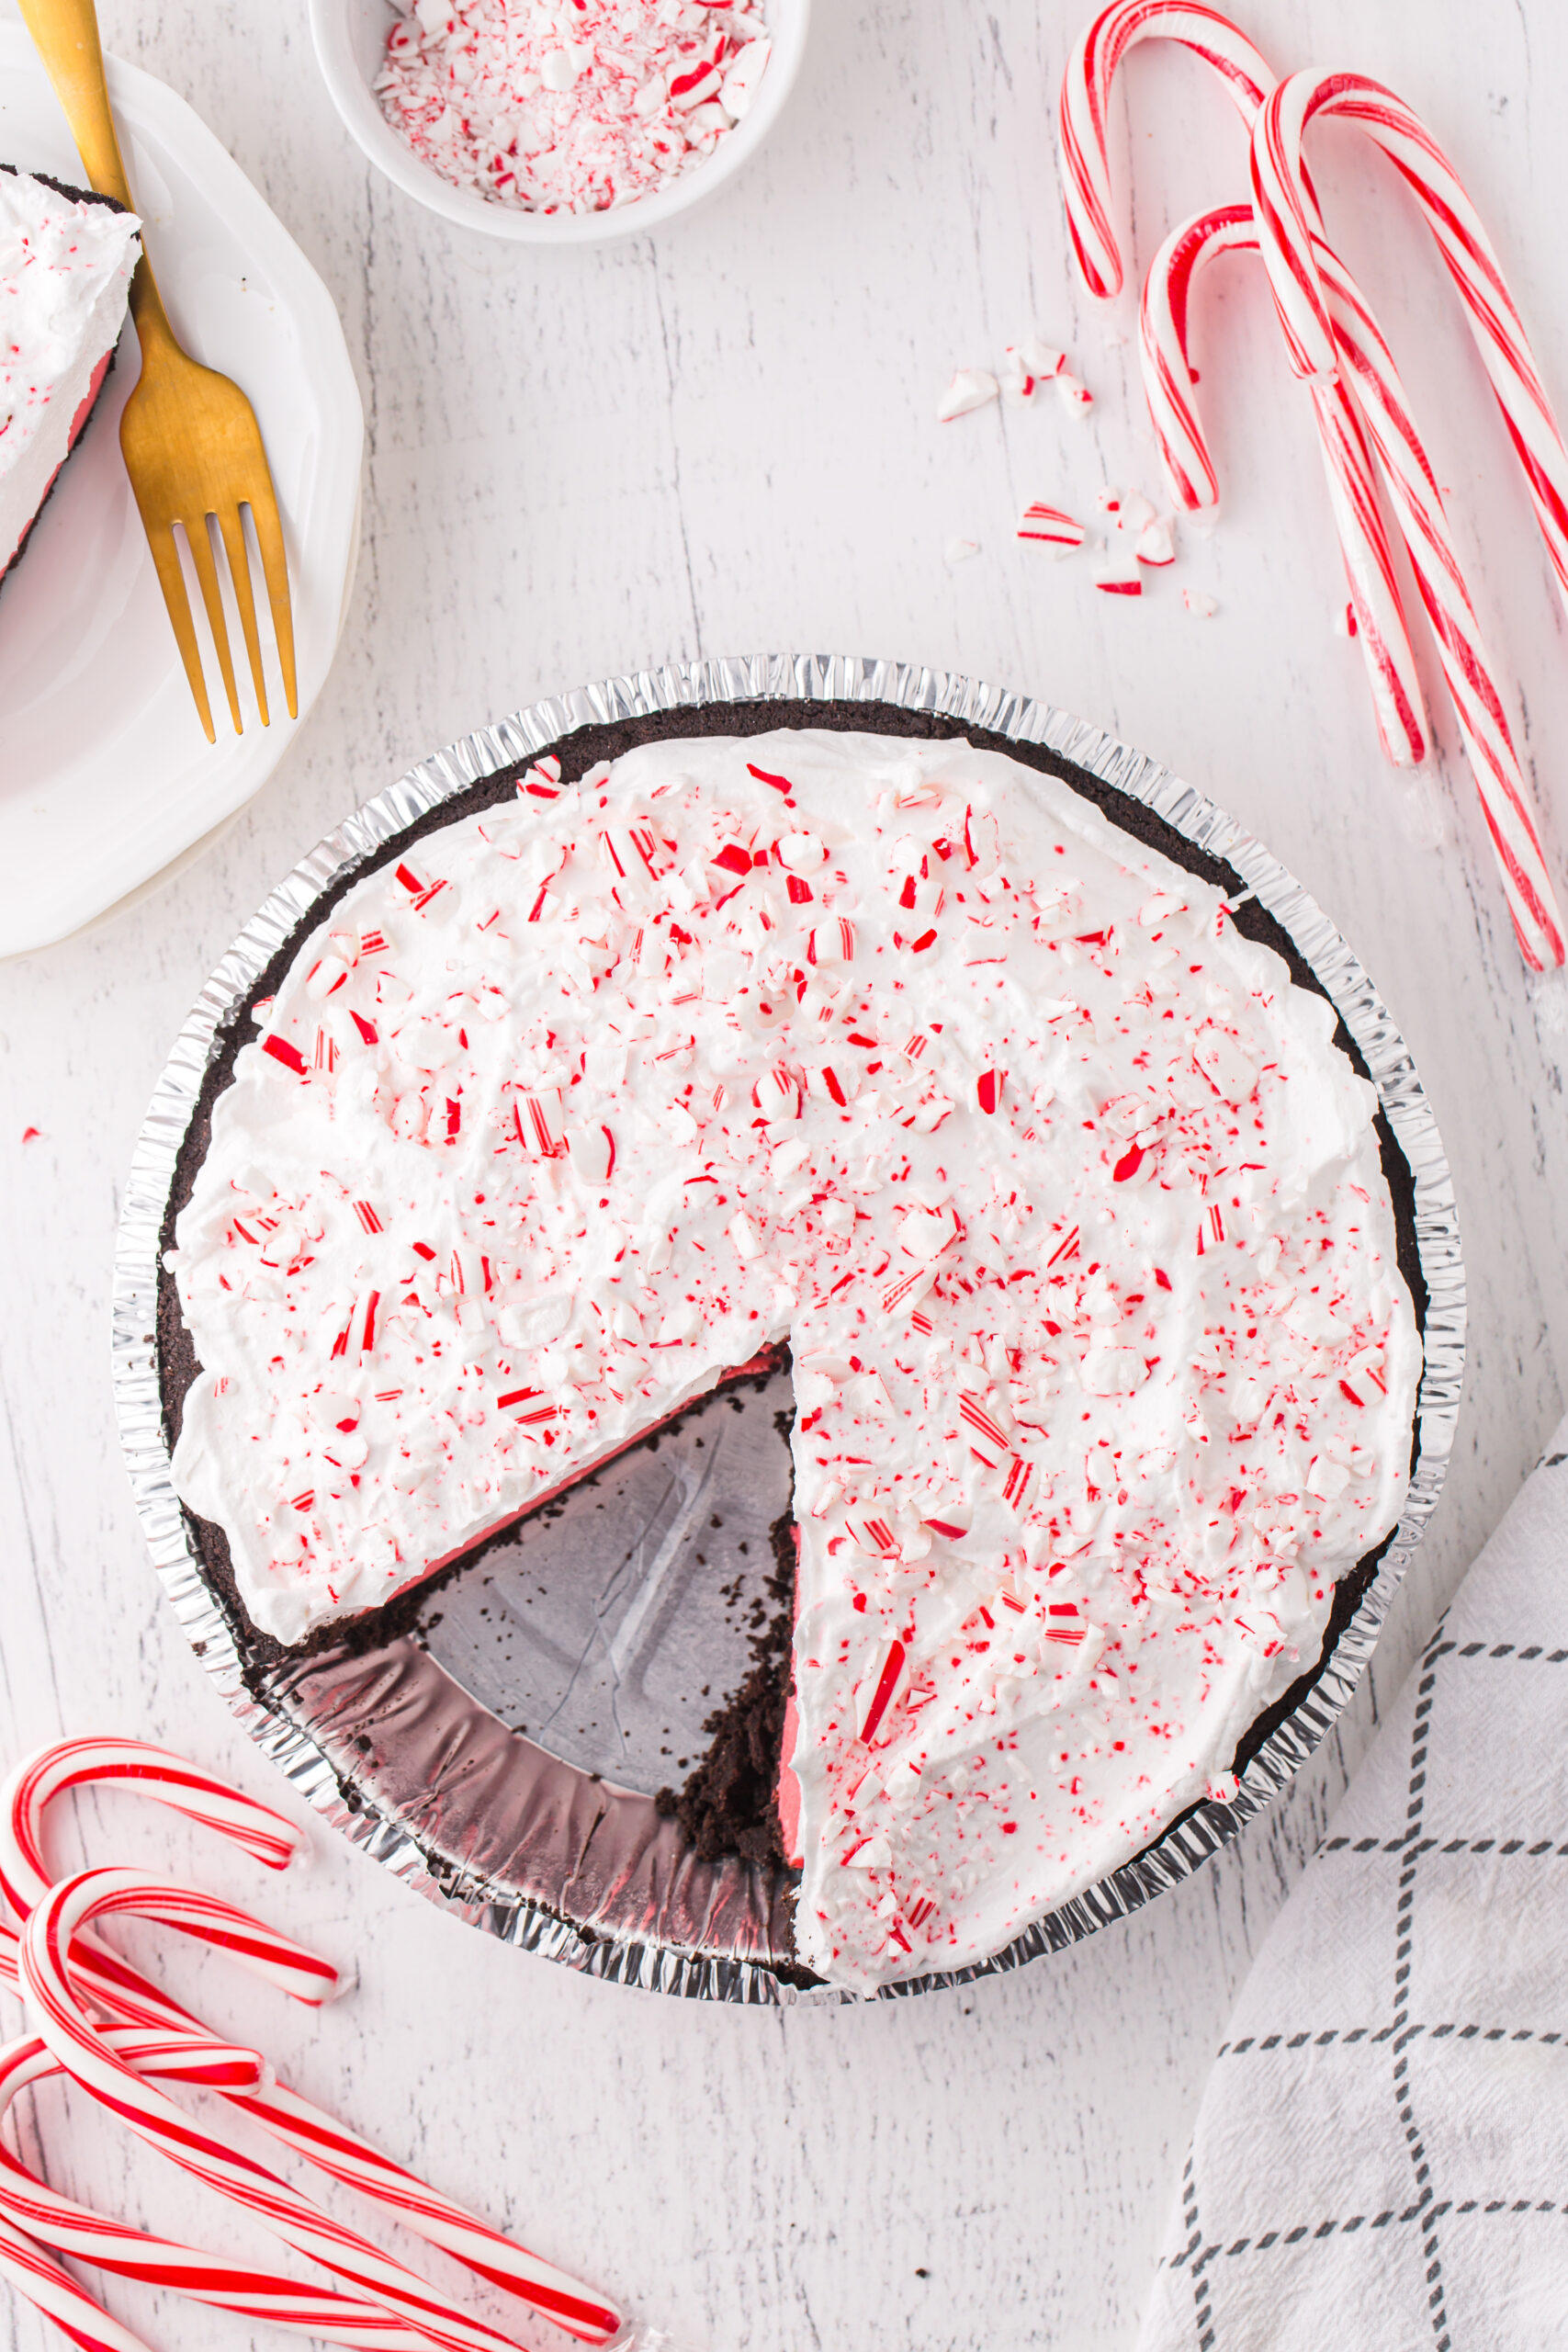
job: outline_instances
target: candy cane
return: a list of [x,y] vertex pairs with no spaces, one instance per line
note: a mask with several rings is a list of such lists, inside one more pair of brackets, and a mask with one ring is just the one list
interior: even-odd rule
[[[149,2352],[144,2341],[109,2315],[30,2238],[0,2214],[0,2276],[7,2278],[19,2294],[47,2317],[83,2352]],[[214,2044],[201,2043],[197,2071],[187,2075],[191,2047],[188,2036],[178,2050],[171,2042],[162,2045],[174,2060],[171,2069],[187,2079],[212,2081]],[[255,2075],[254,2053],[235,2051],[236,2074]],[[0,2165],[17,2164],[0,2144]],[[11,2054],[0,2052],[0,2068]]]
[[[1218,74],[1249,130],[1276,79],[1264,58],[1238,28],[1215,12],[1178,0],[1113,0],[1077,43],[1064,78],[1061,109],[1065,194],[1076,259],[1091,292],[1113,294],[1122,283],[1122,257],[1111,220],[1107,118],[1114,77],[1127,51],[1140,40],[1166,37],[1196,51]],[[1331,503],[1358,620],[1358,631],[1383,753],[1397,769],[1419,765],[1429,751],[1429,726],[1369,454],[1351,402],[1331,389],[1314,406]],[[1186,307],[1191,276],[1213,252],[1239,247],[1245,239],[1216,228],[1214,214],[1172,233],[1152,264],[1142,307],[1142,351],[1148,404],[1165,470],[1177,502],[1190,512],[1216,504],[1219,486],[1194,402],[1186,347]]]
[[1366,130],[1394,164],[1419,203],[1465,308],[1467,320],[1522,468],[1561,592],[1568,604],[1568,454],[1517,309],[1486,232],[1447,156],[1419,118],[1392,91],[1365,76],[1309,71],[1291,76],[1269,94],[1258,118],[1252,151],[1252,185],[1273,291],[1295,369],[1306,376],[1329,375],[1337,368],[1336,332],[1314,246],[1321,225],[1306,177],[1302,144],[1307,126],[1319,117],[1351,120]]
[[[381,2309],[253,2266],[243,2266],[103,2218],[39,2181],[0,2143],[0,2249],[37,2240],[118,2277],[177,2291],[192,2300],[291,2331],[378,2352],[424,2352],[427,2338]],[[149,2036],[128,2030],[109,2030],[103,2038],[139,2075],[212,2085],[255,2075],[254,2053],[186,2036]],[[65,2071],[42,2039],[30,2036],[0,2051],[0,2117],[20,2091]],[[62,2272],[54,2273],[71,2290],[73,2315],[86,2332],[79,2333],[59,2313],[42,2303],[80,2343],[138,2343],[110,2319]],[[19,2281],[31,2301],[39,2300],[27,2281]]]
[[198,2124],[154,2084],[140,2077],[81,2012],[71,1980],[69,1953],[78,1931],[97,1917],[129,1913],[171,1926],[229,1951],[237,1961],[309,2001],[319,2000],[329,1969],[290,1940],[264,1928],[233,1906],[172,1882],[150,1881],[126,1870],[98,1870],[65,1881],[37,1904],[23,1933],[20,1958],[26,1993],[39,2013],[42,2037],[73,2079],[137,2133],[209,2186],[251,2211],[274,2234],[404,2318],[437,2352],[515,2352],[514,2339],[454,2311],[417,2274],[325,2213],[247,2154],[221,2124]]
[[[1122,277],[1111,217],[1106,119],[1114,71],[1134,41],[1165,33],[1204,54],[1253,128],[1251,171],[1256,226],[1295,370],[1313,380],[1320,435],[1385,750],[1399,765],[1425,741],[1425,716],[1367,451],[1370,437],[1412,558],[1472,767],[1522,951],[1534,969],[1563,962],[1562,928],[1504,709],[1431,470],[1415,432],[1389,350],[1354,285],[1329,249],[1301,145],[1306,123],[1321,111],[1359,120],[1389,153],[1421,201],[1464,304],[1520,459],[1560,582],[1568,597],[1568,458],[1510,294],[1481,223],[1445,157],[1417,118],[1383,86],[1357,76],[1305,74],[1276,86],[1261,56],[1227,20],[1173,0],[1112,0],[1076,48],[1063,85],[1062,141],[1069,224],[1079,268],[1092,292],[1114,293]],[[1194,403],[1186,351],[1185,306],[1190,276],[1208,252],[1248,242],[1235,213],[1190,223],[1161,249],[1144,311],[1144,348],[1152,413],[1173,488],[1185,504],[1212,503],[1218,489]],[[1351,390],[1339,381],[1344,333],[1355,341]]]
[[9,2280],[19,2295],[55,2324],[64,2335],[85,2352],[150,2352],[145,2341],[112,2318],[54,2261],[28,2238],[0,2219],[0,2276]]
[[[287,1818],[174,1753],[143,1742],[108,1736],[56,1743],[21,1760],[0,1785],[0,1895],[22,1922],[52,1883],[42,1855],[42,1821],[51,1801],[68,1791],[90,1785],[126,1784],[220,1835],[270,1869],[281,1871],[304,1849],[304,1835]],[[198,2023],[96,1939],[82,1939],[72,1961],[96,2006],[121,2023],[183,2028]],[[0,1983],[17,1975],[17,1937],[0,1922]]]
[[1321,241],[1314,248],[1315,266],[1327,298],[1340,367],[1348,369],[1408,550],[1472,765],[1522,952],[1534,970],[1564,963],[1563,926],[1490,657],[1484,646],[1437,482],[1416,429],[1392,354],[1347,270]]
[[[594,2289],[496,2231],[277,2081],[231,2098],[276,2137],[327,2174],[383,2207],[412,2231],[590,2343],[603,2343],[621,2327],[620,2312]],[[165,1752],[130,1741],[71,1742],[28,1759],[0,1788],[0,1882],[18,1916],[25,1918],[51,1887],[42,1852],[42,1815],[52,1796],[104,1777],[118,1781],[213,1827],[264,1860],[299,1836],[281,1817]],[[199,2022],[97,1939],[83,1936],[72,1946],[71,1965],[77,1990],[112,2018],[146,2027],[190,2028]],[[0,1978],[6,1968],[5,1929],[0,1928]]]
[[1127,51],[1150,37],[1170,39],[1198,53],[1219,75],[1248,129],[1276,78],[1258,51],[1239,29],[1217,12],[1192,0],[1112,0],[1075,44],[1063,80],[1059,114],[1065,202],[1075,258],[1084,282],[1093,295],[1109,300],[1120,291],[1123,281],[1122,259],[1112,220],[1108,123],[1110,99],[1115,76]]
[[[1418,765],[1428,753],[1428,721],[1393,567],[1393,558],[1378,498],[1376,468],[1354,400],[1339,376],[1311,380],[1323,460],[1382,747],[1392,765]],[[1258,232],[1251,206],[1230,206],[1197,217],[1168,236],[1150,266],[1141,305],[1141,359],[1147,401],[1164,469],[1177,502],[1191,511],[1215,503],[1218,490],[1198,413],[1189,351],[1189,302],[1193,281],[1201,266],[1225,252],[1259,252]]]
[[201,1770],[174,1752],[135,1740],[101,1736],[62,1742],[40,1749],[16,1766],[0,1788],[0,1892],[18,1917],[24,1917],[51,1883],[39,1843],[43,1813],[55,1796],[82,1786],[124,1783],[221,1835],[272,1870],[283,1871],[304,1847],[304,1834],[284,1816]]
[[[299,2335],[318,2335],[374,2352],[425,2352],[426,2336],[378,2307],[250,2265],[240,2265],[102,2217],[41,2182],[4,2145],[0,2145],[0,2227],[8,2227],[122,2278],[164,2287],[218,2310],[267,2322]],[[226,2085],[232,2079],[254,2079],[256,2054],[183,2034],[143,2034],[112,2029],[104,2038],[137,2073],[167,2082]],[[0,2114],[5,2114],[18,2092],[64,2071],[47,2042],[33,2034],[0,2052]],[[99,2327],[116,2324],[76,2290]]]

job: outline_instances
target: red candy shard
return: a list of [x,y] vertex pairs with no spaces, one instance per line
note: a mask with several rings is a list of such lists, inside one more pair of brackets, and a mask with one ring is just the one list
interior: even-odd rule
[[766,771],[750,763],[747,763],[748,772],[756,779],[776,789],[786,796],[793,795],[795,786],[786,778]]
[[308,1075],[308,1067],[298,1047],[288,1039],[274,1034],[269,1034],[262,1039],[264,1050],[297,1075],[303,1077]]
[[860,1724],[858,1736],[863,1745],[870,1746],[892,1703],[903,1675],[906,1663],[906,1648],[902,1641],[891,1637],[883,1652]]

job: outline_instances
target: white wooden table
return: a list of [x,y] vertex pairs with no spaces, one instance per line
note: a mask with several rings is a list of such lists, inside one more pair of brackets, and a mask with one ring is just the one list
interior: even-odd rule
[[[446,1920],[322,1829],[302,1882],[280,1887],[127,1803],[93,1811],[84,1845],[200,1875],[360,1963],[360,1989],[314,2024],[220,1969],[167,1959],[212,2017],[259,2037],[303,2086],[702,2352],[981,2352],[1131,2346],[1197,2092],[1235,1988],[1398,1678],[1562,1408],[1568,1351],[1568,995],[1527,987],[1446,714],[1440,772],[1404,793],[1379,763],[1355,652],[1329,628],[1338,579],[1303,394],[1289,379],[1256,266],[1234,262],[1201,299],[1199,342],[1228,495],[1222,528],[1132,607],[1011,541],[1023,498],[1086,505],[1100,482],[1158,484],[1134,397],[1130,299],[1101,316],[1072,290],[1055,180],[1050,104],[1080,1],[823,0],[804,81],[768,152],[716,207],[656,240],[555,257],[450,231],[377,180],[339,128],[316,76],[300,0],[104,0],[107,41],[188,96],[265,193],[339,299],[368,412],[365,543],[354,607],[333,680],[285,769],[222,841],[172,885],[92,934],[0,971],[0,1751],[107,1725],[168,1739],[267,1796],[278,1790],[194,1665],[150,1571],[118,1457],[107,1374],[108,1274],[123,1170],[164,1049],[230,935],[315,837],[427,750],[540,694],[671,656],[789,646],[897,653],[1020,685],[1100,721],[1182,769],[1264,837],[1337,918],[1405,1029],[1443,1125],[1466,1224],[1472,1318],[1471,1391],[1446,1499],[1356,1707],[1281,1807],[1191,1883],[1068,1956],[959,1995],[822,2015],[729,2011],[592,1985]],[[1568,406],[1568,327],[1558,225],[1568,198],[1568,11],[1548,0],[1252,0],[1243,12],[1279,63],[1353,63],[1393,81],[1449,141],[1505,255],[1561,408]],[[1333,130],[1314,153],[1331,221],[1384,315],[1429,433],[1494,639],[1508,651],[1548,841],[1562,865],[1568,742],[1563,624],[1457,308],[1388,173]],[[1196,66],[1145,53],[1130,74],[1140,253],[1182,211],[1242,189],[1240,135]],[[1081,428],[1045,408],[933,423],[946,375],[1032,328],[1073,346],[1099,404]],[[49,2170],[115,2210],[250,2243],[95,2120],[72,2139],[59,2091],[40,2107]],[[250,2343],[247,2327],[111,2290],[113,2302],[169,2352]],[[0,2346],[57,2341],[0,2300]],[[1209,626],[1182,612],[1183,582],[1221,600]],[[984,552],[950,571],[942,548],[956,534]]]

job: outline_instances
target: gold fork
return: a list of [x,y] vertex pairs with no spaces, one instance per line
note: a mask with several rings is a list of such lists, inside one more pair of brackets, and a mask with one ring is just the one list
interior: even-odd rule
[[[175,528],[182,526],[197,577],[235,731],[243,728],[212,536],[215,522],[226,553],[263,725],[269,717],[242,509],[249,506],[266,590],[289,715],[298,716],[296,666],[286,557],[276,496],[257,422],[250,402],[232,380],[191,360],[172,332],[147,256],[144,232],[142,254],[129,295],[141,348],[141,373],[121,415],[121,449],[190,687],[209,741],[216,740],[201,656],[180,561]],[[109,102],[94,0],[20,0],[21,11],[66,116],[92,187],[134,210]]]

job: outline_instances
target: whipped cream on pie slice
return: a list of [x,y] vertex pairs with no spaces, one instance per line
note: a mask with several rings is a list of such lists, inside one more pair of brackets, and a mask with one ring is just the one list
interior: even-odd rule
[[140,255],[140,222],[133,214],[66,196],[29,175],[0,171],[0,577],[14,560],[96,401],[123,325],[130,278]]
[[744,740],[658,741],[566,784],[553,761],[528,771],[513,798],[429,834],[351,888],[298,955],[223,1091],[170,1261],[201,1368],[185,1399],[174,1477],[188,1507],[221,1526],[252,1621],[286,1645],[389,1599],[779,1340],[793,1349],[798,1580],[792,1769],[798,1798],[800,1956],[831,1981],[861,1989],[979,1960],[1137,1851],[1193,1801],[1227,1791],[1237,1741],[1320,1652],[1337,1581],[1391,1532],[1406,1490],[1420,1351],[1366,1083],[1333,1042],[1333,1011],[1235,927],[1220,892],[1122,832],[1065,785],[969,744],[784,729]]

